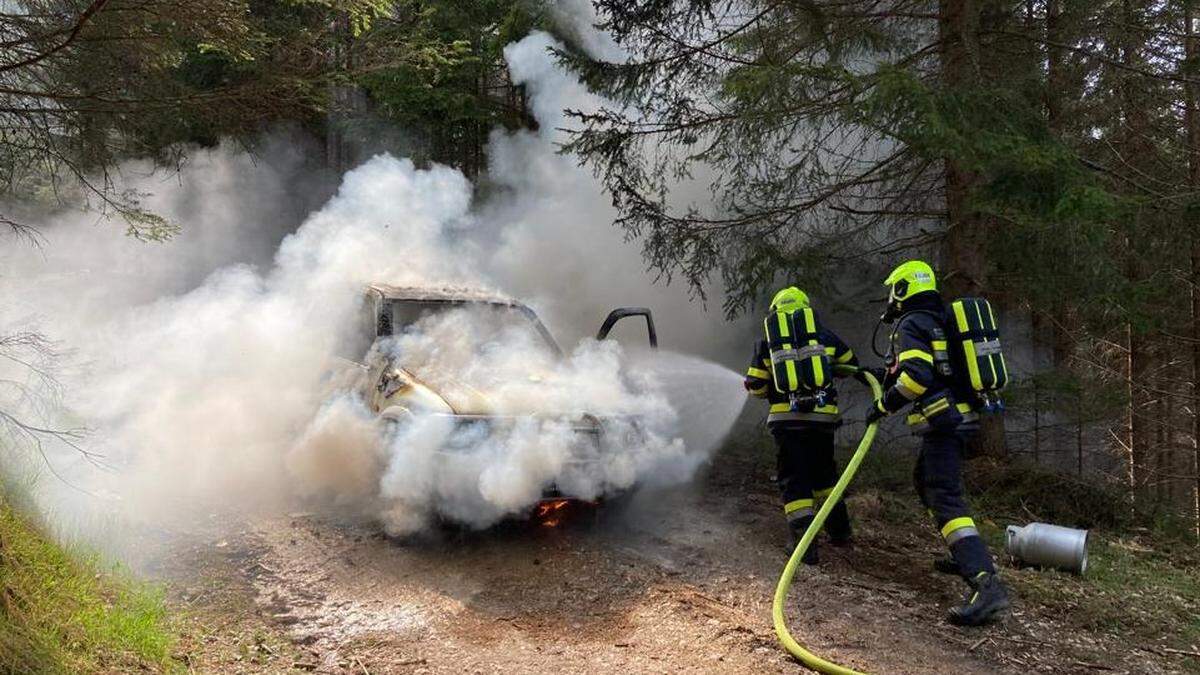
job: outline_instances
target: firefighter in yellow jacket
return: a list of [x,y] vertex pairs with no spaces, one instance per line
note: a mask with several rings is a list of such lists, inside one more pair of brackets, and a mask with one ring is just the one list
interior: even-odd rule
[[[771,374],[771,358],[767,340],[759,339],[743,384],[751,396],[766,399],[770,405],[767,425],[777,444],[777,480],[791,537],[790,553],[813,519],[819,501],[829,495],[839,477],[834,457],[834,433],[841,422],[835,388],[827,385],[822,393],[823,404],[811,402],[796,409],[787,395],[777,389]],[[837,376],[852,375],[858,371],[857,360],[851,349],[834,333],[821,326],[817,334]],[[832,545],[843,546],[850,544],[851,528],[848,512],[843,500],[832,511],[825,525]],[[790,312],[810,307],[809,297],[795,286],[778,291],[771,303],[771,312],[785,311]],[[815,539],[802,560],[809,565],[818,563],[818,547]]]

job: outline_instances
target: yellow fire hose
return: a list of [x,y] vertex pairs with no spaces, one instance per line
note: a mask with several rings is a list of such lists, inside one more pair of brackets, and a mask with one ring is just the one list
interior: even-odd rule
[[[865,675],[857,671],[827,661],[807,650],[794,639],[788,630],[784,613],[784,605],[796,571],[804,554],[822,527],[830,512],[840,499],[865,457],[876,435],[878,422],[869,424],[846,468],[810,524],[788,561],[777,585],[774,597],[772,612],[775,631],[780,642],[791,654],[806,666],[818,672],[836,675]],[[864,371],[863,374],[876,400],[882,395],[880,384],[871,374]]]

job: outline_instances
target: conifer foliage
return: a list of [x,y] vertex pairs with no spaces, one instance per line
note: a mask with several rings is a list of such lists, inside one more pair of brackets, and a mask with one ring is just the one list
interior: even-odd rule
[[[1008,429],[1009,450],[1043,456],[1051,447],[1125,484],[1139,507],[1200,521],[1197,440],[1200,366],[1200,208],[1200,119],[1197,115],[1197,9],[1194,2],[1012,0],[838,0],[703,2],[598,0],[599,15],[628,54],[623,62],[599,62],[574,53],[562,56],[612,103],[605,109],[575,113],[580,127],[569,148],[602,177],[628,233],[641,239],[650,264],[701,289],[714,273],[727,291],[727,313],[749,311],[781,278],[819,288],[852,263],[874,271],[907,256],[929,256],[939,263],[950,294],[985,292],[1012,314],[1028,316],[1040,351],[1050,356],[1013,396],[1035,418],[1032,429]],[[712,209],[688,208],[670,195],[684,181],[705,181],[715,197]]]

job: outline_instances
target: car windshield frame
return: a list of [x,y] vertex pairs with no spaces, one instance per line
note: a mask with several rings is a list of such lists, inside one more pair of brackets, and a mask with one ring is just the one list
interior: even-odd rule
[[491,300],[427,298],[410,298],[384,297],[382,311],[386,312],[391,335],[396,335],[392,309],[395,304],[412,305],[425,305],[448,309],[458,307],[478,306],[514,312],[522,316],[535,330],[556,358],[561,358],[565,355],[556,340],[532,309],[520,303]]

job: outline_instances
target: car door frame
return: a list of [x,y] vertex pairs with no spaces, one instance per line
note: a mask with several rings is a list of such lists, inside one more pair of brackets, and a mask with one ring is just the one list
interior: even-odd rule
[[640,316],[645,318],[647,327],[649,344],[652,349],[658,349],[658,338],[656,328],[651,310],[645,307],[619,307],[614,309],[607,315],[596,336],[597,341],[607,339],[613,327],[620,321],[626,318]]

